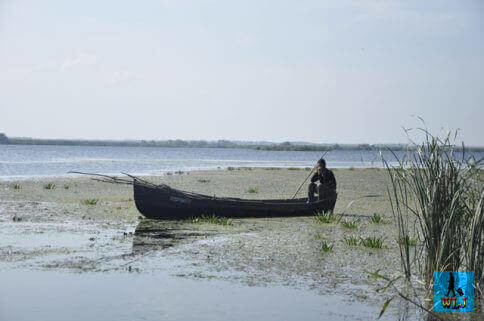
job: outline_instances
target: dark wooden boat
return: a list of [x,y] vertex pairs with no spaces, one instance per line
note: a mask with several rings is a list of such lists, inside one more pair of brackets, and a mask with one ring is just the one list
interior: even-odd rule
[[133,183],[134,189],[134,198],[137,209],[147,218],[156,219],[182,219],[214,214],[222,217],[269,217],[292,216],[305,216],[312,215],[317,212],[326,211],[334,209],[336,198],[322,200],[308,204],[306,198],[292,199],[285,199],[255,200],[235,198],[224,198],[199,194],[175,189],[163,184],[159,185],[154,185],[141,180],[134,179]]

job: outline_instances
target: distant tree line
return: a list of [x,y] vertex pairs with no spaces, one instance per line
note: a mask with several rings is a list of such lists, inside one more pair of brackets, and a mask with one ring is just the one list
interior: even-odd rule
[[[64,139],[45,139],[18,137],[13,137],[9,138],[6,134],[0,132],[0,144],[25,145],[54,145],[77,146],[111,146],[134,147],[159,147],[182,148],[242,148],[273,151],[317,151],[340,150],[364,150],[369,151],[389,148],[394,151],[405,150],[408,146],[401,144],[393,144],[389,145],[377,144],[328,144],[294,143],[288,142],[278,143],[256,142],[244,142],[224,140],[211,141],[199,140],[96,140]],[[484,147],[465,147],[469,151],[484,151]]]
[[7,144],[9,142],[8,138],[4,133],[0,133],[0,143],[3,144]]
[[[358,144],[298,144],[287,142],[283,142],[285,143],[256,146],[255,149],[262,150],[287,151],[319,151],[342,150],[379,150],[386,147],[382,145]],[[392,150],[398,150],[406,148],[404,145],[391,145]]]

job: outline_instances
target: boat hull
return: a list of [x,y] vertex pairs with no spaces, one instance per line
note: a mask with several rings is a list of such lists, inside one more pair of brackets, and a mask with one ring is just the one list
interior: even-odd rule
[[198,217],[205,215],[214,215],[232,218],[241,217],[262,217],[307,216],[312,215],[317,212],[333,210],[337,198],[319,201],[309,204],[306,203],[306,199],[284,200],[252,200],[233,198],[218,198],[205,195],[186,192],[174,189],[164,185],[154,187],[135,181],[133,185],[134,187],[134,198],[136,206],[139,212],[148,218],[155,219],[182,219]]

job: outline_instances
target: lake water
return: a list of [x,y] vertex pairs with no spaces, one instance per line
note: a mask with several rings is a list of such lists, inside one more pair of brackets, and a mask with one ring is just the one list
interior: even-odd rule
[[[56,176],[64,175],[69,171],[78,171],[111,174],[117,174],[124,172],[139,175],[148,174],[158,174],[169,171],[205,170],[230,167],[304,167],[311,166],[322,156],[323,152],[271,151],[261,151],[249,149],[184,148],[128,147],[57,146],[25,145],[0,145],[0,177],[45,176],[52,175]],[[343,151],[339,150],[329,152],[325,156],[329,167],[379,167],[383,165],[378,151]],[[393,162],[395,158],[386,150],[383,154],[388,161]],[[484,153],[476,153],[476,157],[483,157]],[[404,152],[397,152],[398,157],[402,157]]]

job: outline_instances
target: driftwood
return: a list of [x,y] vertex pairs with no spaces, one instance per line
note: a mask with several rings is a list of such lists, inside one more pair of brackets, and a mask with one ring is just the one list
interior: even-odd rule
[[91,176],[95,176],[90,179],[95,181],[99,181],[99,182],[115,184],[134,185],[135,181],[144,185],[152,187],[157,187],[159,186],[148,181],[132,175],[125,173],[120,173],[128,177],[128,179],[119,177],[101,174],[94,173],[90,173],[74,171],[70,171],[67,173],[84,175]]

